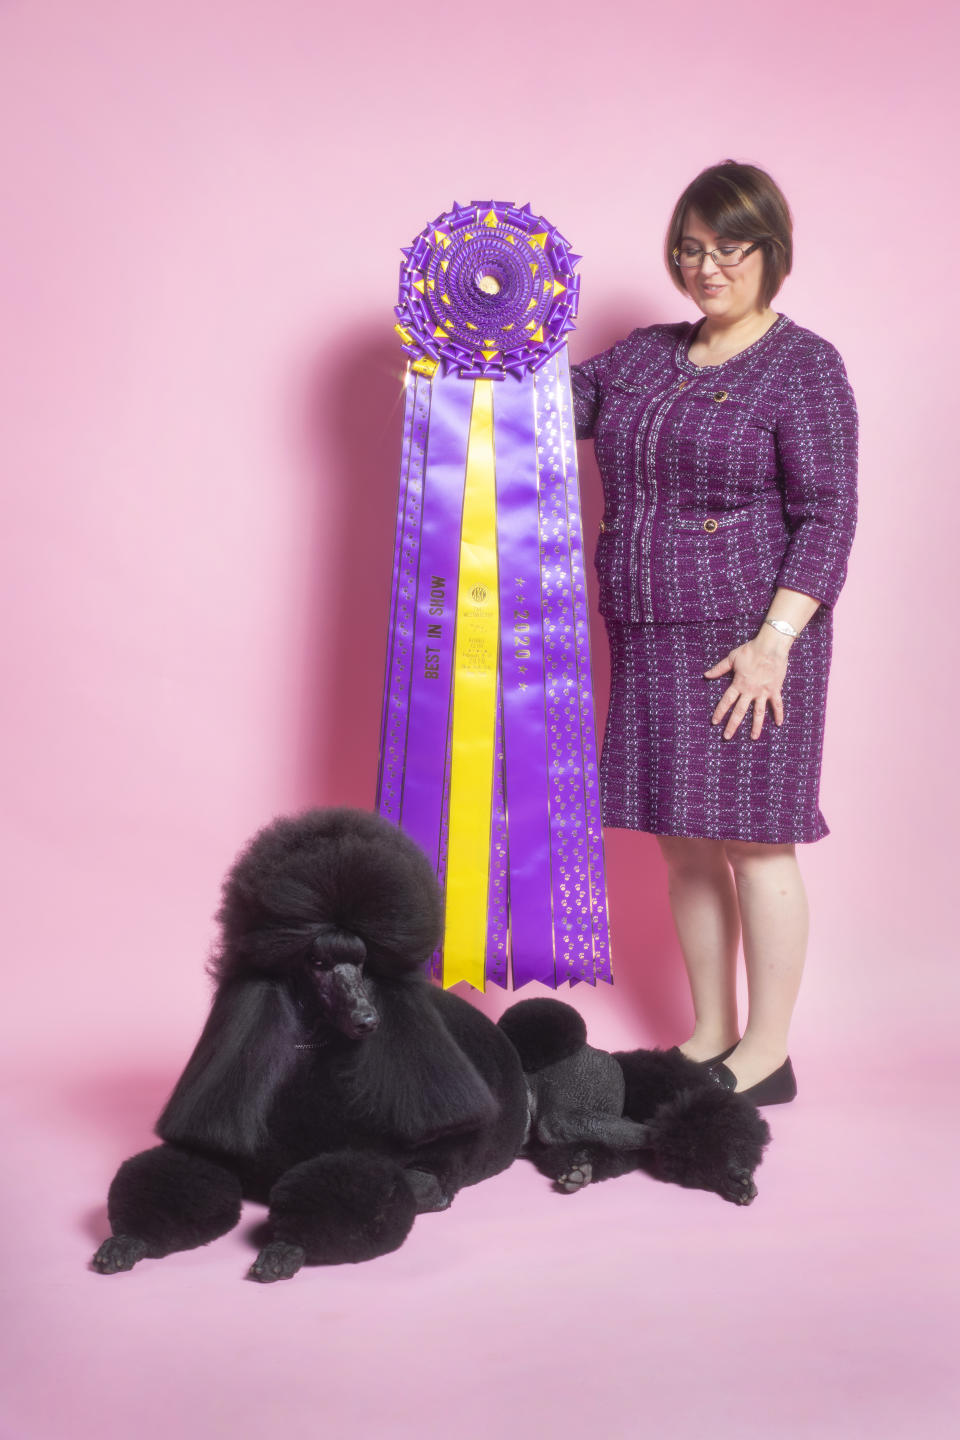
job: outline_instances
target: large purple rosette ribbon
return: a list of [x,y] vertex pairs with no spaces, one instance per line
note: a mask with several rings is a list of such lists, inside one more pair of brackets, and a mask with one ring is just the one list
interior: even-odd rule
[[475,984],[611,980],[611,971],[576,453],[565,336],[574,327],[579,287],[569,243],[528,207],[483,201],[442,214],[402,253],[397,329],[409,358],[401,475],[381,739],[378,808],[423,846],[446,892],[446,933],[430,971],[447,986],[463,979]]

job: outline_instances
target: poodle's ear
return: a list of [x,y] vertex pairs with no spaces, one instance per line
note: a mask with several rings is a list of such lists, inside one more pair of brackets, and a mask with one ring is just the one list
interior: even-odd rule
[[269,1107],[296,1060],[295,1046],[302,1030],[294,1004],[286,989],[269,979],[254,978],[221,984],[198,1043],[156,1125],[156,1133],[166,1142],[238,1156],[254,1156],[264,1140]]
[[356,1119],[376,1126],[380,1132],[411,1145],[425,1144],[444,1136],[490,1126],[499,1115],[500,1105],[479,1071],[452,1035],[430,997],[430,988],[425,981],[392,982],[367,980],[382,1020],[375,1032],[354,1048],[345,1066],[347,1108]]

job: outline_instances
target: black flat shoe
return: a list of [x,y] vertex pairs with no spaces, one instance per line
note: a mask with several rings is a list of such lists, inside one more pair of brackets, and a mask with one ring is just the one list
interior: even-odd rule
[[[719,1054],[709,1059],[698,1061],[691,1060],[691,1062],[705,1068],[708,1068],[721,1062],[730,1056],[740,1042],[739,1040]],[[685,1056],[679,1046],[674,1046],[666,1053],[673,1054],[678,1054],[687,1059],[691,1059],[691,1057]]]
[[[797,1083],[789,1055],[783,1065],[760,1081],[744,1090],[735,1092],[757,1106],[787,1103],[793,1100],[797,1094]],[[711,1067],[711,1073],[718,1085],[732,1091],[736,1091],[737,1079],[733,1072],[723,1064],[718,1062]]]

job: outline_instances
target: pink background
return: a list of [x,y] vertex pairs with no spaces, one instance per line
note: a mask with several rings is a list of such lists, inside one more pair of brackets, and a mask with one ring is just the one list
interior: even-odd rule
[[[4,1],[0,8],[0,325],[0,434],[6,634],[2,811],[7,1149],[2,1440],[326,1433],[467,1440],[492,1433],[764,1437],[945,1435],[956,1400],[953,1207],[957,945],[955,937],[955,415],[955,6],[922,0],[794,7],[583,3],[417,8],[366,0],[331,9],[295,0]],[[247,1225],[224,1242],[106,1281],[83,1268],[106,1228],[102,1202],[117,1162],[139,1148],[201,1025],[219,880],[243,840],[271,816],[320,802],[372,805],[399,448],[401,354],[391,327],[400,247],[454,199],[529,199],[583,252],[579,360],[641,324],[693,315],[662,270],[661,235],[677,193],[699,168],[729,155],[764,165],[784,187],[795,214],[797,262],[777,305],[839,346],[861,405],[863,512],[840,606],[820,803],[834,834],[799,851],[813,911],[810,960],[793,1036],[802,1099],[770,1117],[775,1136],[750,1211],[634,1177],[563,1200],[523,1164],[418,1224],[403,1251],[371,1266],[315,1272],[269,1290],[239,1283],[252,1254]],[[608,839],[617,987],[575,991],[597,1045],[671,1044],[690,1023],[656,842],[615,830]],[[600,497],[590,446],[580,447],[588,535],[595,533]],[[594,625],[599,711],[605,706],[606,641]]]

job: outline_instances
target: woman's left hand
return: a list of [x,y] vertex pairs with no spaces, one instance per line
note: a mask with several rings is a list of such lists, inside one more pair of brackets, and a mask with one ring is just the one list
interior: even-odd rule
[[730,651],[726,657],[704,672],[709,680],[733,671],[733,678],[721,697],[712,717],[712,724],[719,724],[729,709],[733,707],[723,734],[724,739],[732,738],[751,705],[754,706],[751,739],[759,739],[768,703],[778,727],[783,723],[784,713],[781,691],[786,672],[790,641],[773,632],[772,641],[761,635]]

